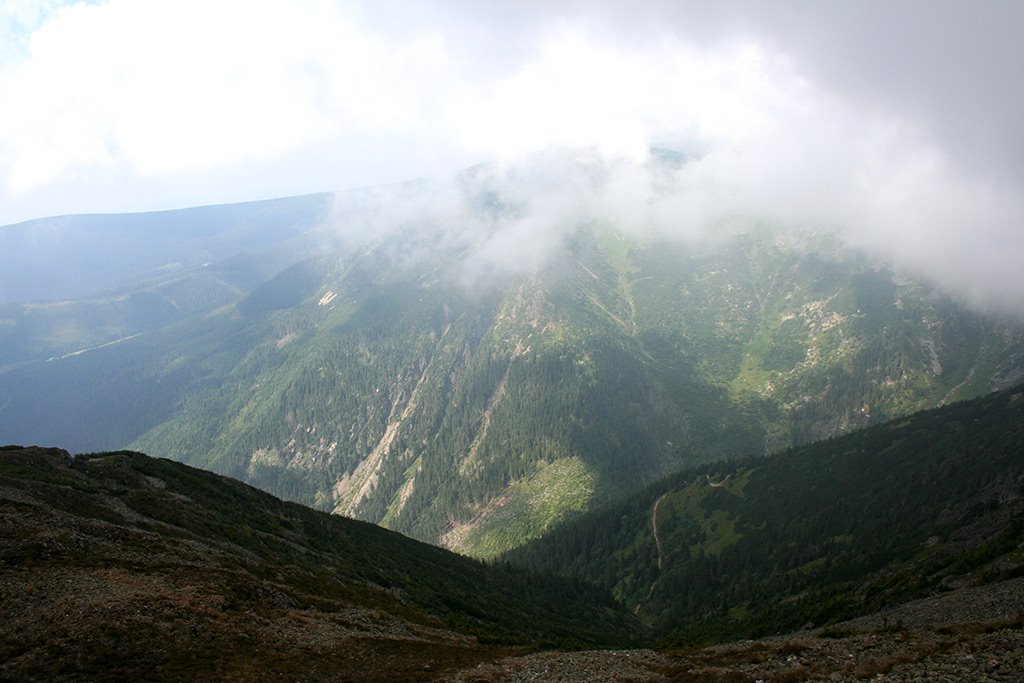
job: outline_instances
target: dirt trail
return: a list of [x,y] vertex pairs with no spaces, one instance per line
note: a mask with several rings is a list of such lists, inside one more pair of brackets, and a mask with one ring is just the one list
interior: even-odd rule
[[58,356],[54,356],[46,359],[46,362],[58,361],[83,354],[95,350],[100,349],[125,342],[140,336],[142,332],[116,339],[96,346],[82,349],[71,352]]
[[731,473],[726,475],[726,477],[718,482],[712,482],[709,475],[707,475],[707,482],[710,488],[724,488],[731,478]]
[[667,492],[658,498],[653,508],[651,522],[654,539],[656,543],[658,555],[658,560],[657,564],[659,572],[663,569],[664,561],[664,549],[659,535],[657,517],[658,510],[661,503],[668,494]]
[[977,359],[964,380],[949,390],[939,402],[939,406],[945,405],[950,402],[958,391],[973,380],[976,371],[981,359],[981,356],[984,351],[984,348]]
[[594,294],[589,295],[589,300],[598,308],[624,330],[630,337],[634,332],[634,328],[632,320],[626,321],[621,318],[611,311],[608,307],[601,303]]
[[[668,491],[658,498],[653,507],[651,519],[652,531],[658,552],[657,566],[660,574],[664,565],[664,551],[662,542],[659,535],[657,517],[658,510],[661,503],[668,494]],[[659,577],[652,582],[647,595],[647,601],[651,598]],[[634,613],[638,613],[642,607],[643,602],[639,602],[634,609]]]

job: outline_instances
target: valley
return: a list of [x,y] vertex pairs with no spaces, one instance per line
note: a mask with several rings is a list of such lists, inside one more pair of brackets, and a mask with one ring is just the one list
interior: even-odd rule
[[[666,644],[732,640],[814,628],[880,612],[908,601],[1018,579],[1024,570],[1024,456],[1024,395],[1019,388],[963,402],[763,458],[709,464],[673,475],[639,494],[568,524],[504,556],[515,563],[586,579],[611,589]],[[1000,618],[1014,619],[1013,607]]]
[[[639,491],[661,477],[703,462],[760,455],[838,435],[918,410],[1008,387],[1024,375],[1024,331],[1016,323],[975,313],[926,285],[885,269],[826,235],[760,227],[704,243],[689,243],[606,225],[583,225],[565,235],[536,266],[478,274],[481,233],[424,219],[400,223],[362,243],[331,235],[332,220],[358,224],[367,210],[356,192],[330,211],[314,196],[307,213],[262,251],[186,269],[167,282],[208,293],[205,277],[274,257],[278,269],[248,272],[250,281],[190,309],[175,299],[174,316],[131,325],[80,323],[77,302],[50,308],[50,328],[33,328],[16,314],[0,334],[13,360],[0,370],[0,442],[58,444],[79,452],[129,447],[217,471],[291,500],[376,523],[478,557],[496,557],[579,515]],[[463,180],[464,203],[493,231],[505,229],[518,209],[479,168]],[[374,196],[374,206],[416,201],[430,186],[405,185]],[[111,295],[110,306],[166,290],[161,281]],[[253,226],[296,205],[260,203]],[[73,339],[43,330],[89,329]]]

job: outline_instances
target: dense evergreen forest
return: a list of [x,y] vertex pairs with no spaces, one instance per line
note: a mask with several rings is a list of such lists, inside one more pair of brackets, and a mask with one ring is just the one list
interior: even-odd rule
[[917,597],[1024,574],[1024,391],[1024,386],[924,412],[848,435],[800,447],[770,457],[710,464],[676,474],[628,500],[584,516],[505,556],[508,560],[591,580],[613,589],[667,643],[730,639],[796,630],[810,624],[822,626]]

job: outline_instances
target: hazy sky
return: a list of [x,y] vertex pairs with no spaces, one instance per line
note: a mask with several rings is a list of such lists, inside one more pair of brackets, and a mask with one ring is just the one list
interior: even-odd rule
[[[507,168],[534,168],[559,150],[582,150],[619,169],[642,165],[651,144],[683,150],[698,159],[672,185],[672,199],[656,206],[662,221],[714,222],[727,214],[833,227],[853,243],[888,254],[976,300],[1024,312],[1024,3],[1018,0],[794,2],[507,2],[365,2],[225,0],[117,0],[77,3],[31,0],[0,0],[0,224],[64,213],[150,210],[332,190],[448,173],[483,160]],[[600,207],[642,221],[630,203],[650,202],[650,187],[630,192],[628,171]]]

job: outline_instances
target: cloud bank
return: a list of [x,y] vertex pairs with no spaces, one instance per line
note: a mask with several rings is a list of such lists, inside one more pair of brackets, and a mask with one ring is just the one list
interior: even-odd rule
[[[765,220],[834,231],[855,246],[875,252],[982,305],[1024,315],[1024,273],[1017,263],[1024,252],[1024,89],[1020,84],[1024,45],[1014,29],[1024,24],[1024,4],[1007,2],[715,3],[652,1],[640,9],[616,2],[517,3],[491,10],[476,3],[381,3],[155,0],[36,4],[6,1],[0,16],[0,207],[0,223],[56,213],[155,209],[386,183],[422,176],[445,177],[481,160],[521,196],[519,218],[492,239],[494,254],[521,253],[526,261],[543,257],[543,244],[582,216],[696,236],[730,221]],[[651,176],[648,155],[652,146],[683,151],[690,160],[669,175]],[[452,194],[442,193],[448,223],[471,219]]]

